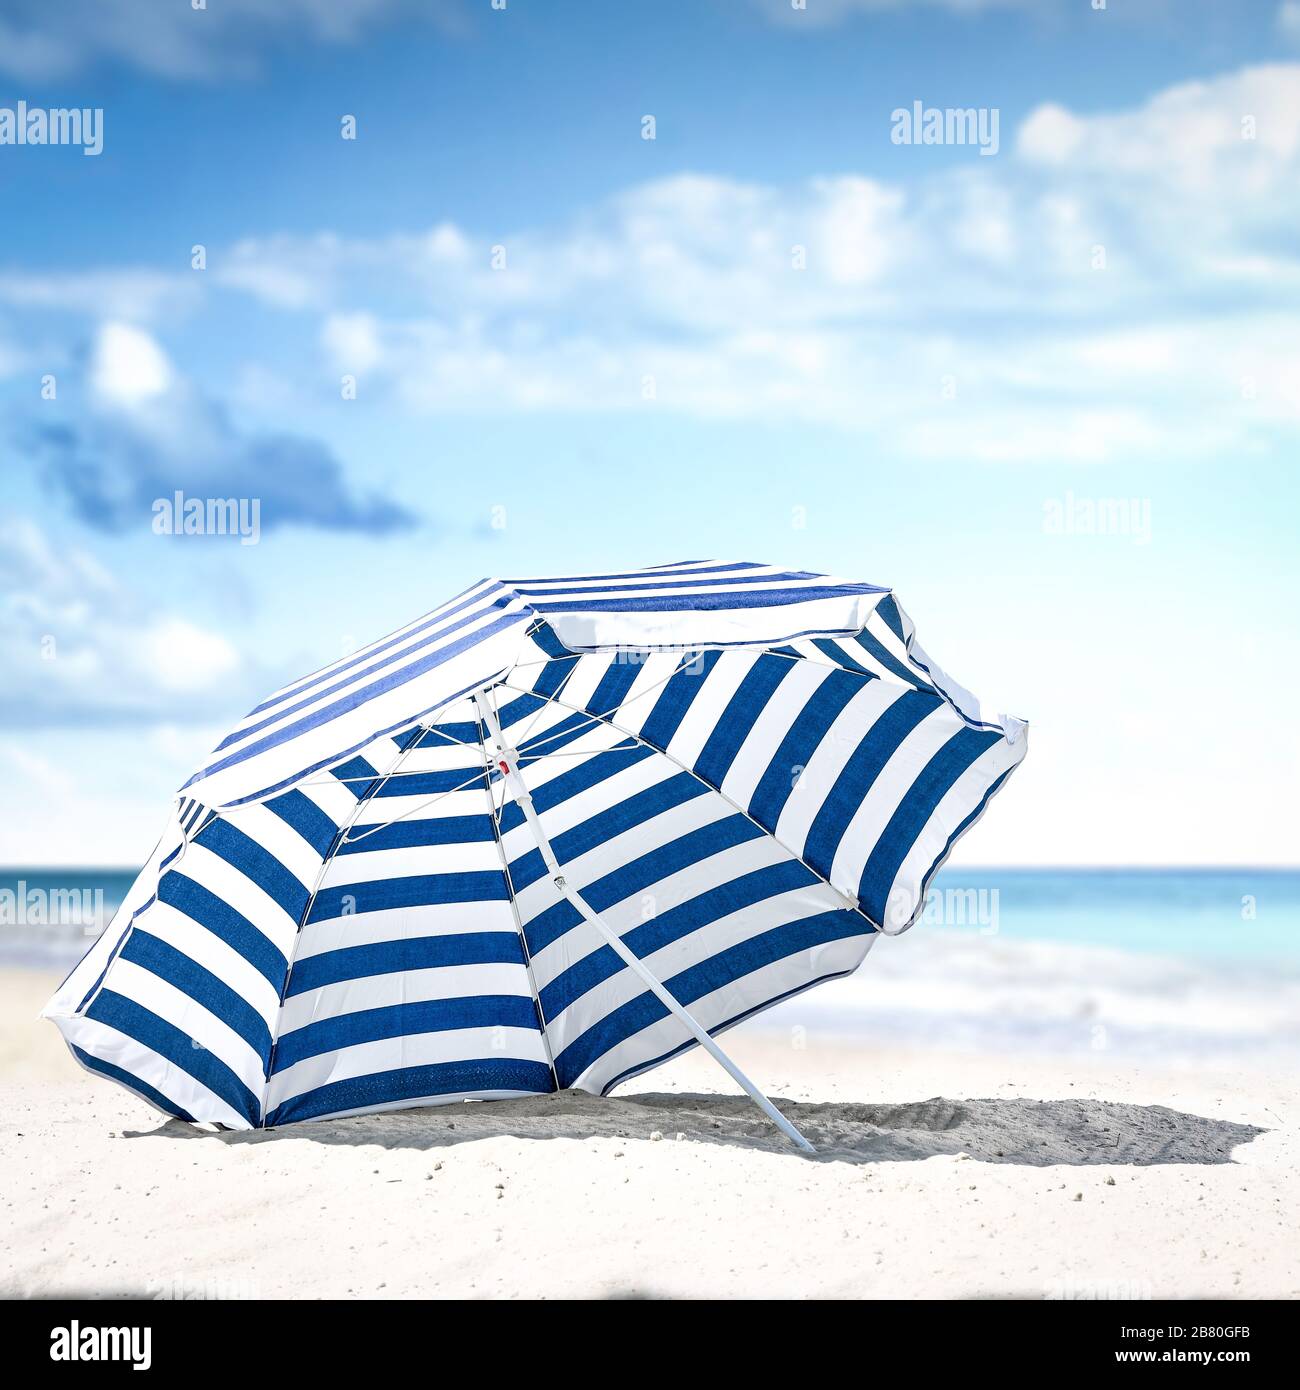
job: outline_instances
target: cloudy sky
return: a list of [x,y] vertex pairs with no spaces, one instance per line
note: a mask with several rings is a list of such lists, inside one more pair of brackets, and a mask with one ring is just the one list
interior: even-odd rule
[[[138,863],[158,837],[172,793],[241,714],[272,689],[413,618],[481,576],[635,566],[711,556],[773,562],[894,585],[929,651],[989,704],[1031,720],[1031,754],[1012,791],[960,851],[966,863],[1299,863],[1293,804],[1300,763],[1289,691],[1297,672],[1300,397],[1300,1],[1110,0],[722,0],[615,5],[588,0],[334,0],[62,0],[8,0],[0,14],[0,105],[102,107],[104,151],[0,145],[0,770],[0,863]],[[153,502],[175,492],[260,498],[259,541],[154,534]],[[997,112],[998,149],[894,142],[892,112],[917,103]]]

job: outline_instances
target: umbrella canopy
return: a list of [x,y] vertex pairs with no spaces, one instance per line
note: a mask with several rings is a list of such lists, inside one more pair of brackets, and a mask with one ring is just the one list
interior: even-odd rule
[[601,1094],[700,1041],[779,1119],[714,1044],[712,1034],[809,986],[856,970],[878,934],[902,932],[923,910],[926,883],[1027,750],[1023,722],[989,715],[925,655],[890,589],[764,565],[691,562],[612,574],[484,581],[409,626],[279,691],[247,715],[182,789],[163,837],[112,922],[46,1008],[80,1061],[172,1115],[241,1129],[454,1100],[500,1098],[575,1088]]

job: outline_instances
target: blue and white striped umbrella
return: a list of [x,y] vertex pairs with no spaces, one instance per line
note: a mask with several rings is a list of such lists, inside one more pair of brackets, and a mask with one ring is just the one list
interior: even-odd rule
[[720,1052],[711,1035],[816,983],[855,971],[879,933],[900,933],[921,913],[927,882],[1027,750],[1022,721],[988,716],[924,654],[890,589],[763,565],[692,562],[612,574],[484,581],[409,626],[279,691],[247,715],[182,789],[165,834],[113,921],[45,1009],[84,1066],[118,1081],[169,1115],[241,1129],[456,1100],[510,1097],[574,1088],[601,1094],[700,1041],[792,1132]]

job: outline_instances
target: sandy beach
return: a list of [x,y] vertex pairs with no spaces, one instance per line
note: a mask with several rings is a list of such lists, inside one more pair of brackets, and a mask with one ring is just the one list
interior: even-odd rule
[[604,1101],[571,1092],[533,1100],[415,1110],[237,1135],[200,1132],[81,1072],[51,1026],[34,1017],[57,980],[46,972],[11,969],[0,974],[0,1186],[3,1214],[0,1290],[5,1296],[226,1297],[787,1297],[1269,1298],[1300,1296],[1300,1092],[1293,1069],[1126,1066],[1103,1057],[1083,1061],[844,1043],[813,1031],[794,1038],[752,1025],[729,1034],[729,1049],[820,1148],[816,1160],[798,1157],[704,1057],[688,1055]]

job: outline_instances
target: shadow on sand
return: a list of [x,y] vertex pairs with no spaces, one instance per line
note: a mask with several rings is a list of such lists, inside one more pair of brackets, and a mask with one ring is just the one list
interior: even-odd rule
[[[1014,1099],[926,1100],[899,1104],[799,1103],[773,1098],[817,1148],[816,1161],[876,1162],[917,1160],[964,1153],[979,1161],[1033,1166],[1090,1165],[1222,1164],[1232,1161],[1234,1146],[1252,1141],[1263,1129],[1153,1106],[1084,1099],[1041,1101]],[[123,1137],[201,1138],[234,1146],[302,1140],[330,1145],[376,1145],[392,1149],[436,1150],[485,1138],[507,1136],[526,1139],[649,1138],[656,1132],[669,1142],[677,1138],[801,1157],[746,1098],[692,1094],[650,1094],[605,1098],[570,1091],[522,1099],[421,1108],[294,1125],[266,1131],[205,1133],[177,1120]]]

